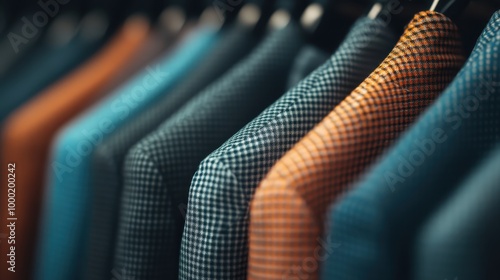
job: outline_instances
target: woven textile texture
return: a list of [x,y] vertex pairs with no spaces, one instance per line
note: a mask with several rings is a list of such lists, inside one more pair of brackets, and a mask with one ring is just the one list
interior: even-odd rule
[[215,40],[217,32],[209,28],[197,28],[177,46],[166,54],[153,66],[146,67],[127,82],[61,129],[54,141],[50,156],[47,191],[44,198],[43,225],[38,243],[35,279],[65,280],[70,279],[83,279],[83,269],[87,253],[89,223],[92,203],[91,172],[91,159],[96,146],[141,112],[148,109],[157,100],[177,84],[198,62],[206,53]]
[[[195,98],[153,132],[131,149],[126,159],[124,170],[125,175],[118,229],[118,236],[114,264],[115,269],[127,271],[127,275],[139,279],[178,279],[179,252],[188,192],[191,180],[201,160],[254,118],[285,92],[288,73],[294,58],[303,44],[304,37],[298,25],[292,24],[282,29],[271,32],[251,53],[219,79],[204,90]],[[189,279],[202,279],[197,276]]]
[[263,177],[278,159],[322,119],[369,75],[390,51],[396,41],[392,33],[380,21],[363,18],[357,22],[346,39],[336,52],[328,61],[280,99],[203,161],[193,179],[189,195],[186,223],[181,246],[180,279],[245,279],[247,274],[247,253],[248,207],[253,191]]
[[[86,271],[88,279],[103,280],[112,279],[111,275],[118,221],[121,196],[123,185],[123,169],[124,159],[129,149],[149,133],[155,130],[160,124],[171,116],[193,97],[218,77],[224,73],[237,61],[247,54],[254,47],[258,40],[258,34],[253,34],[249,28],[237,26],[223,32],[213,48],[200,63],[178,86],[151,108],[141,114],[96,148],[92,163],[93,173],[92,184],[94,200],[92,206],[92,214],[88,261]],[[176,265],[174,271],[178,270]]]
[[385,279],[409,279],[413,243],[419,228],[444,198],[463,178],[470,170],[500,139],[500,134],[497,128],[500,124],[499,71],[499,54],[497,45],[488,46],[489,42],[497,40],[498,32],[499,18],[497,13],[481,36],[474,51],[463,68],[443,94],[416,123],[367,175],[358,186],[333,208],[331,214],[328,238],[343,245],[333,252],[324,265],[324,279]]
[[[301,274],[307,275],[307,279],[319,279],[319,269],[311,269],[308,258],[316,258],[314,266],[318,266],[316,247],[327,252],[340,244],[327,244],[328,248],[321,248],[322,244],[318,241],[323,232],[324,218],[328,207],[338,195],[342,194],[370,163],[388,147],[443,90],[458,72],[464,61],[457,30],[450,20],[439,14],[425,12],[415,16],[392,51],[377,69],[318,125],[276,163],[257,189],[251,205],[249,242],[250,246],[250,279],[280,279],[284,277],[296,277]],[[296,266],[300,267],[299,272],[291,269]]]

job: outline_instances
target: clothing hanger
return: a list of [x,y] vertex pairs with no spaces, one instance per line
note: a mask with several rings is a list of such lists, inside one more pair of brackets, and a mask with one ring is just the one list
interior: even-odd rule
[[277,2],[277,6],[282,9],[289,11],[292,20],[299,21],[302,15],[306,8],[310,3],[312,1],[300,0],[278,0]]
[[197,21],[200,26],[210,26],[219,29],[223,27],[225,23],[226,17],[226,11],[222,10],[219,4],[224,2],[216,2],[219,1],[226,1],[224,0],[217,0],[215,2],[208,0],[198,1],[194,0],[190,0],[188,3],[188,17],[192,20]]
[[332,11],[331,6],[332,1],[322,0],[314,0],[311,4],[307,6],[302,15],[300,20],[303,28],[312,34],[321,35],[318,33],[324,33],[326,32],[323,27],[326,27],[326,25],[330,25],[329,23],[327,24],[326,21],[331,18],[331,13]]
[[209,5],[211,5],[215,9],[218,14],[219,18],[223,18],[224,25],[229,25],[235,21],[238,17],[239,11],[247,4],[249,4],[256,1],[233,0],[215,0],[209,1]]
[[272,29],[281,29],[293,21],[297,23],[300,19],[300,17],[309,3],[311,1],[301,0],[277,0],[275,10],[270,19],[268,25]]
[[182,28],[186,22],[187,18],[187,10],[186,1],[178,0],[167,0],[163,2],[163,7],[159,8],[160,13],[156,19],[156,24],[159,26],[161,30],[168,32],[170,34],[177,34]]
[[223,21],[218,17],[217,12],[213,3],[206,0],[202,1],[190,0],[168,0],[164,2],[162,10],[157,19],[159,24],[163,30],[172,35],[178,33],[187,22],[198,22],[202,25],[208,25],[218,27],[222,26]]
[[449,17],[453,19],[459,15],[466,8],[470,1],[471,0],[429,0],[428,3],[430,6],[429,10],[438,12],[444,14]]
[[307,7],[301,17],[301,23],[303,27],[309,35],[310,41],[312,44],[329,53],[333,52],[345,36],[347,33],[350,27],[359,16],[358,14],[353,16],[345,13],[342,1],[332,0],[313,0],[311,4]]
[[367,17],[372,19],[376,19],[381,21],[385,23],[389,28],[393,30],[394,34],[398,35],[402,34],[404,30],[406,25],[410,22],[412,17],[417,13],[423,9],[415,6],[412,0],[400,0],[396,1],[392,0],[377,0],[371,7],[367,13]]
[[265,28],[268,23],[269,19],[274,11],[276,7],[276,1],[272,0],[247,0],[237,14],[237,23],[253,28],[256,33],[259,33],[265,30]]

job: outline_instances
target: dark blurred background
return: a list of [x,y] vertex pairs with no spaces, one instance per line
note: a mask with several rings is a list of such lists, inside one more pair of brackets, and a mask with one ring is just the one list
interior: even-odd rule
[[[48,30],[56,27],[52,27],[57,20],[61,21],[57,28],[63,32],[70,32],[72,28],[77,28],[87,14],[97,11],[107,19],[106,32],[110,34],[129,16],[134,13],[140,12],[148,15],[152,21],[158,20],[163,9],[173,5],[178,6],[190,17],[197,17],[206,8],[212,6],[222,8],[226,22],[229,22],[235,18],[239,9],[243,6],[247,0],[124,0],[0,0],[0,75],[15,65],[19,58],[13,59],[12,55],[21,56],[37,44],[38,40],[46,35]],[[477,37],[493,12],[500,7],[500,0],[473,0],[455,21],[460,28],[469,51],[472,47]],[[334,32],[345,32],[352,22],[371,7],[374,1],[368,0],[322,0],[328,3],[333,19],[343,23],[342,25],[338,25],[338,30],[330,30]],[[416,11],[429,4],[428,0],[400,0],[405,7],[399,18],[410,19]],[[287,2],[303,2],[305,6],[312,1],[291,1]],[[104,31],[96,28],[95,32],[99,33]],[[276,2],[272,1],[261,1],[261,6],[266,2]],[[275,5],[265,4],[275,9]],[[231,9],[223,9],[227,6]]]

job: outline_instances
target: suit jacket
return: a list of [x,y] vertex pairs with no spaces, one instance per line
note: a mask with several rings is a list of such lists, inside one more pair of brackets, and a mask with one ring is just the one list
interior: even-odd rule
[[178,46],[176,50],[162,58],[157,64],[148,67],[136,76],[129,82],[61,130],[54,143],[49,164],[49,180],[43,215],[43,226],[40,239],[37,258],[35,279],[77,279],[83,276],[82,269],[86,256],[88,222],[90,217],[91,193],[90,181],[91,175],[90,163],[95,146],[108,137],[132,118],[145,110],[178,82],[199,60],[213,43],[215,36],[215,31],[206,29],[200,29]]
[[473,53],[466,64],[448,88],[411,129],[367,175],[354,191],[350,193],[332,210],[328,238],[343,245],[330,255],[324,267],[324,279],[408,279],[414,238],[418,228],[439,203],[477,162],[500,138],[500,134],[493,128],[498,126],[500,119],[500,97],[494,92],[499,91],[498,50],[487,47],[488,42],[499,40],[494,37],[499,32],[490,32],[499,28],[498,14],[497,12],[480,39]]
[[[497,149],[466,179],[438,210],[433,213],[431,218],[426,221],[417,237],[415,245],[414,270],[414,279],[469,279],[473,280],[488,279],[500,279],[500,273],[497,262],[500,258],[500,242],[497,238],[500,234],[500,225],[498,221],[500,217],[500,192],[499,183],[500,150]],[[499,45],[497,41],[495,48],[498,52]]]
[[179,250],[184,222],[184,216],[191,179],[201,160],[261,112],[284,92],[289,69],[304,40],[303,34],[297,25],[293,24],[281,30],[273,31],[243,60],[232,68],[223,76],[204,90],[178,112],[164,123],[159,129],[139,142],[129,153],[125,165],[125,182],[122,198],[117,249],[115,259],[115,268],[128,270],[127,275],[139,279],[177,279],[179,258]]
[[[250,220],[250,276],[254,279],[272,279],[305,275],[310,279],[319,279],[318,269],[306,268],[302,260],[314,258],[323,230],[323,222],[328,205],[347,189],[349,185],[384,149],[388,147],[441,92],[453,78],[463,63],[458,34],[452,23],[441,15],[430,13],[421,13],[414,18],[392,51],[373,73],[308,134],[277,162],[258,187],[251,205]],[[291,271],[294,266],[300,267],[300,272]]]
[[[424,12],[415,16],[392,51],[376,70],[310,132],[275,164],[257,189],[251,205],[249,238],[250,248],[250,266],[249,275],[251,279],[277,279],[283,277],[305,277],[312,279],[319,279],[318,261],[315,250],[322,245],[318,240],[322,235],[324,218],[329,204],[342,194],[369,164],[389,146],[442,91],[458,72],[464,61],[461,51],[461,44],[456,27],[445,16],[431,12]],[[308,257],[316,261],[309,264],[304,264]],[[295,266],[300,267],[298,272],[291,270]]]
[[[147,35],[149,25],[144,18],[137,18],[127,23],[107,45],[86,63],[47,89],[30,102],[12,114],[5,124],[2,134],[2,164],[15,163],[19,167],[16,172],[16,187],[18,191],[16,197],[17,232],[16,239],[18,243],[23,245],[17,250],[18,272],[14,275],[23,280],[30,272],[38,228],[41,197],[43,193],[42,184],[45,180],[45,170],[50,144],[55,134],[60,127],[73,116],[87,107],[101,95],[101,89],[105,87],[108,79],[115,75],[136,52]],[[9,214],[2,210],[2,217],[6,219]]]
[[180,269],[181,279],[245,279],[247,274],[248,205],[254,189],[273,164],[295,143],[352,91],[380,62],[388,53],[396,40],[382,22],[363,18],[357,23],[344,43],[328,61],[282,97],[210,155],[201,163],[192,181],[189,196],[186,223],[182,239]]
[[[123,163],[128,150],[142,138],[155,129],[210,83],[225,72],[237,61],[248,53],[256,43],[258,38],[257,34],[253,34],[250,29],[240,26],[235,26],[222,34],[213,47],[196,68],[174,89],[166,95],[156,104],[126,125],[104,142],[97,146],[92,161],[92,181],[93,197],[91,227],[89,241],[89,254],[87,267],[88,279],[112,279],[111,275],[117,228],[123,181]],[[175,268],[168,270],[177,273],[177,263],[169,257],[168,263],[175,263]],[[165,254],[174,247],[164,248]],[[146,257],[141,255],[140,259],[146,261]],[[165,269],[166,265],[162,264],[160,269]],[[133,268],[143,269],[138,265]],[[145,266],[145,268],[152,270],[150,266]],[[134,274],[130,269],[129,274]]]

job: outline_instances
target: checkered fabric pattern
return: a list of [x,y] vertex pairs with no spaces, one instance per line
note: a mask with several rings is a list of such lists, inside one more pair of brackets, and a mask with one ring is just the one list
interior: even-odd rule
[[350,193],[331,211],[329,239],[342,245],[330,255],[324,266],[323,279],[357,279],[361,280],[380,279],[409,279],[408,271],[410,267],[413,242],[418,229],[442,199],[446,196],[477,162],[500,138],[499,126],[500,122],[500,91],[499,52],[498,45],[488,46],[488,41],[499,40],[490,31],[499,27],[498,12],[483,35],[465,66],[442,95],[399,142],[363,180],[355,190]]
[[498,185],[500,181],[500,150],[496,150],[483,164],[479,165],[475,171],[434,215],[426,224],[418,237],[414,247],[416,251],[415,258],[414,279],[418,280],[437,279],[500,279],[500,271],[497,263],[500,258],[500,243],[498,239],[500,235],[500,189]]
[[333,56],[323,65],[290,91],[203,161],[193,179],[190,190],[186,222],[181,246],[180,279],[245,279],[247,272],[247,254],[248,206],[254,189],[275,162],[370,74],[390,51],[397,40],[381,21],[364,18],[357,22],[346,39]]
[[183,228],[189,186],[192,178],[201,160],[255,117],[285,92],[288,73],[294,58],[303,44],[304,37],[299,26],[294,23],[282,29],[271,32],[251,54],[235,66],[225,75],[207,88],[171,118],[161,125],[159,129],[148,136],[131,149],[126,159],[124,170],[125,179],[118,232],[118,240],[115,258],[115,268],[127,270],[129,275],[138,279],[178,279],[179,250]]
[[248,28],[236,25],[221,34],[219,39],[200,64],[172,91],[150,109],[146,110],[138,117],[125,126],[96,148],[92,164],[94,177],[93,175],[92,184],[94,199],[93,203],[89,249],[86,268],[86,279],[103,280],[111,280],[112,263],[114,254],[116,230],[119,216],[118,212],[123,182],[122,166],[128,150],[142,138],[155,129],[164,121],[173,114],[194,96],[229,69],[233,65],[247,54],[258,42],[259,34],[255,34]]
[[[351,182],[385,149],[389,146],[442,91],[456,75],[464,61],[456,27],[442,15],[426,11],[415,16],[392,51],[377,69],[318,125],[276,163],[257,189],[251,207],[249,238],[249,279],[294,279],[301,274],[308,279],[319,279],[318,262],[309,264],[309,258],[316,258],[315,250],[318,246],[323,252],[332,248],[321,248],[318,239],[322,236],[324,218],[329,204],[345,191]],[[291,269],[299,266],[299,272]]]
[[194,29],[173,48],[160,58],[154,66],[142,70],[120,87],[115,89],[99,102],[61,129],[53,142],[49,163],[48,181],[44,201],[44,206],[42,218],[43,224],[40,231],[35,267],[34,279],[71,280],[84,279],[83,269],[87,256],[88,233],[92,201],[91,174],[92,158],[95,145],[106,139],[132,119],[148,109],[168,91],[178,85],[206,54],[215,41],[216,33],[214,29],[205,26]]

